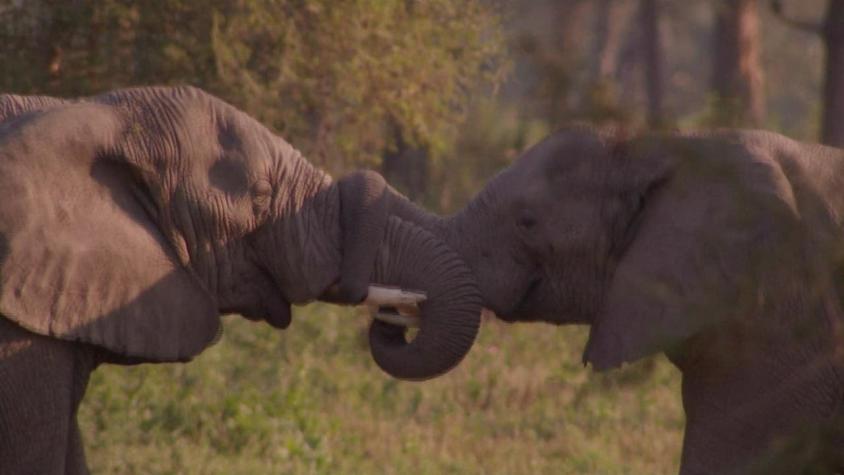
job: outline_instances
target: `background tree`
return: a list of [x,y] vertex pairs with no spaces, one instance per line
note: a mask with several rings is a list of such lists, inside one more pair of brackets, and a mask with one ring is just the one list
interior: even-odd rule
[[786,13],[782,0],[773,0],[771,4],[772,10],[782,21],[798,30],[818,35],[822,38],[825,54],[824,74],[822,102],[821,133],[820,138],[823,143],[840,147],[844,147],[844,0],[829,0],[824,20],[820,21],[806,20],[795,18]]
[[642,48],[644,59],[644,76],[647,99],[647,124],[653,127],[657,127],[663,125],[663,80],[664,68],[663,63],[662,40],[660,30],[660,6],[658,0],[641,0],[640,7],[640,19],[642,26]]
[[826,61],[824,85],[822,129],[821,139],[824,143],[844,148],[844,0],[829,0],[823,32],[826,55]]
[[712,89],[715,94],[715,108],[714,121],[720,125],[743,126],[762,126],[765,116],[764,75],[760,62],[760,49],[758,6],[756,0],[721,0],[715,3],[715,21],[713,35]]
[[824,39],[826,55],[826,60],[823,103],[824,109],[822,122],[823,126],[821,140],[825,143],[844,148],[844,0],[830,0],[826,16],[824,28]]

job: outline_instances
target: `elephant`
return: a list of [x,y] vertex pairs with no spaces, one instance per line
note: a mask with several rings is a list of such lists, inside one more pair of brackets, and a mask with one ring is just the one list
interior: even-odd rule
[[378,172],[359,170],[336,181],[309,163],[296,149],[245,113],[196,87],[124,88],[92,97],[68,100],[42,96],[0,95],[0,410],[0,473],[87,473],[76,413],[92,371],[103,363],[128,364],[189,361],[220,337],[220,315],[234,313],[284,329],[291,323],[291,305],[317,300],[354,305],[366,299],[370,282],[425,291],[427,299],[419,304],[420,331],[410,342],[402,329],[376,320],[370,328],[370,350],[377,364],[393,377],[415,380],[431,378],[452,369],[471,348],[480,324],[481,296],[472,272],[453,250],[430,232],[391,213],[392,192]]
[[799,142],[771,132],[754,130],[664,131],[636,132],[578,124],[567,126],[533,146],[497,175],[460,211],[442,218],[397,197],[396,214],[432,232],[454,248],[474,272],[486,306],[503,320],[590,325],[582,361],[600,372],[662,352],[682,374],[682,399],[686,420],[680,466],[681,474],[826,473],[844,469],[844,272],[844,150]]

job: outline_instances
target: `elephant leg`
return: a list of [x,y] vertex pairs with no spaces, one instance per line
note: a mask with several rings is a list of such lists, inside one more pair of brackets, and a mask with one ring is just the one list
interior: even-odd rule
[[713,474],[834,474],[829,456],[830,427],[834,425],[834,413],[841,397],[842,388],[833,368],[820,359],[806,360],[804,364],[788,366],[783,357],[775,361],[735,362],[704,363],[683,370],[682,392],[686,423],[680,473],[684,475]]
[[[843,394],[835,416],[828,431],[828,443],[825,445],[826,449],[825,458],[828,462],[829,466],[834,467],[835,474],[844,474],[844,394]],[[839,369],[839,374],[843,373]]]
[[33,334],[0,317],[0,474],[87,474],[82,442],[76,419],[76,413],[95,363],[91,350],[86,347]]
[[81,434],[76,417],[76,413],[78,408],[78,403],[70,421],[65,467],[66,473],[76,475],[84,475],[88,473],[87,465],[85,457],[84,448]]

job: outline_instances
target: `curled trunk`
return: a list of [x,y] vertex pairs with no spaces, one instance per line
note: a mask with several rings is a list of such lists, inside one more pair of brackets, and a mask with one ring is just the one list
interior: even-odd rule
[[449,234],[449,227],[448,218],[444,218],[428,211],[410,200],[392,187],[387,186],[386,192],[388,196],[388,205],[389,213],[400,218],[405,221],[408,221],[432,233],[442,239],[448,241]]
[[443,374],[458,364],[469,351],[478,332],[482,302],[480,293],[470,270],[455,252],[440,239],[416,224],[391,215],[387,223],[384,241],[376,257],[372,282],[426,291],[428,299],[420,305],[421,325],[418,333],[412,341],[408,341],[405,328],[374,320],[370,330],[370,345],[373,358],[385,372],[400,379],[423,380]]

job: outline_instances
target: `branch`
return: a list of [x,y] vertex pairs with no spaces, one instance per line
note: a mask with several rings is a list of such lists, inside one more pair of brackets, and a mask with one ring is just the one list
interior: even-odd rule
[[805,33],[821,35],[823,31],[824,27],[822,23],[792,18],[785,14],[782,0],[770,0],[770,7],[775,16],[789,26]]

